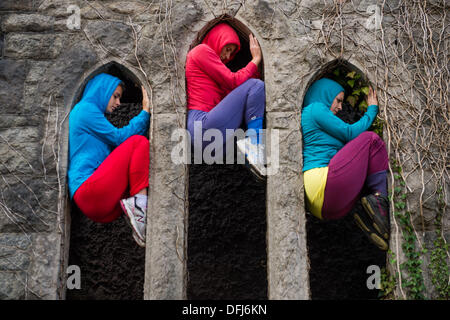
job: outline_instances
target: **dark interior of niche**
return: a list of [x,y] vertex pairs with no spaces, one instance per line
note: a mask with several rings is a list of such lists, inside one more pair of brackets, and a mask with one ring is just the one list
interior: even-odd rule
[[[267,273],[266,234],[266,182],[260,182],[255,179],[248,169],[239,164],[190,164],[189,169],[189,220],[187,260],[188,278],[187,297],[194,300],[203,299],[267,299]],[[235,24],[229,23],[238,33],[241,43],[241,49],[232,62],[227,65],[230,70],[235,71],[245,66],[251,59],[248,40],[245,35],[242,23],[237,29]],[[205,35],[208,30],[217,23],[224,20],[217,19],[209,24],[199,34]],[[201,42],[202,37],[198,37],[197,44]],[[233,23],[239,23],[236,19]],[[241,126],[245,131],[245,125]]]
[[[310,285],[312,299],[331,299],[335,300],[346,299],[378,299],[379,290],[375,289],[371,290],[367,288],[366,281],[371,274],[367,274],[366,270],[371,265],[376,265],[382,268],[386,265],[386,254],[370,242],[355,224],[351,213],[341,220],[331,221],[322,221],[307,213],[307,241],[310,263]],[[361,71],[346,62],[337,62],[328,66],[310,82],[326,77],[333,80],[333,71],[337,67],[346,72],[356,71],[364,77]],[[343,109],[336,115],[347,123],[354,123],[364,114],[344,101]],[[359,201],[352,210],[363,210]],[[345,97],[352,92],[345,91]],[[368,190],[363,190],[361,194],[366,194]]]
[[[87,218],[72,200],[71,207],[71,234],[69,256],[69,265],[79,265],[81,272],[81,289],[67,289],[66,298],[72,300],[139,300],[143,299],[143,294],[145,267],[145,249],[138,246],[133,239],[131,229],[127,223],[124,215],[111,223],[103,224],[94,222]],[[125,83],[125,90],[121,102],[121,106],[112,113],[105,116],[114,125],[119,128],[124,126],[142,110],[142,96],[140,87],[136,86],[136,80],[121,67],[115,64],[110,64],[95,73],[104,72],[116,76]]]

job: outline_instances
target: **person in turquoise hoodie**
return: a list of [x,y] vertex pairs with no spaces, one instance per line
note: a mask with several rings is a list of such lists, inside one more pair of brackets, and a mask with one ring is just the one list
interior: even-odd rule
[[347,215],[361,196],[361,192],[365,186],[371,193],[360,200],[365,211],[353,213],[357,224],[373,243],[383,250],[388,250],[389,229],[387,190],[387,172],[389,160],[384,142],[376,133],[367,130],[373,122],[378,112],[378,103],[375,91],[370,87],[367,101],[369,105],[364,115],[354,124],[347,124],[335,115],[341,110],[344,99],[344,88],[331,79],[323,78],[312,83],[305,96],[301,121],[303,140],[303,173],[307,207],[310,212],[317,217],[324,220],[340,219]]
[[142,86],[143,102],[143,110],[129,122],[127,126],[120,128],[114,126],[105,118],[105,113],[110,113],[120,106],[120,101],[125,87],[121,80],[111,75],[103,73],[96,76],[87,83],[81,99],[70,112],[69,119],[69,155],[68,184],[70,196],[83,213],[91,220],[102,223],[112,222],[125,212],[133,229],[133,237],[140,246],[145,246],[145,230],[147,203],[147,194],[149,170],[149,140],[143,136],[148,131],[150,114],[149,103],[146,91]]

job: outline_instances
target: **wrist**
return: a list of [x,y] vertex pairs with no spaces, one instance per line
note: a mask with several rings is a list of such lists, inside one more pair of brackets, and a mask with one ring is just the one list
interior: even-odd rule
[[256,66],[258,66],[260,62],[261,59],[259,58],[253,58],[252,61]]

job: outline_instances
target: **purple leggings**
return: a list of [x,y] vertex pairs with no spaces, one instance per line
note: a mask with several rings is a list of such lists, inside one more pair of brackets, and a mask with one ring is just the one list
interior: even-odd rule
[[[373,189],[381,183],[386,184],[387,171],[389,160],[384,142],[375,132],[366,131],[348,143],[330,160],[322,210],[322,216],[324,220],[330,220],[342,218],[350,211],[358,199],[364,186]],[[373,192],[378,190],[369,190]]]
[[[246,124],[256,118],[264,117],[265,105],[265,97],[264,82],[258,79],[251,78],[233,90],[210,111],[206,112],[198,110],[189,110],[188,114],[187,127],[191,135],[192,139],[200,139],[203,137],[194,137],[194,121],[202,121],[202,135],[205,130],[214,128],[221,131],[223,137],[226,137],[226,129],[235,129],[239,128],[244,118]],[[203,143],[203,147],[211,142],[208,141]]]

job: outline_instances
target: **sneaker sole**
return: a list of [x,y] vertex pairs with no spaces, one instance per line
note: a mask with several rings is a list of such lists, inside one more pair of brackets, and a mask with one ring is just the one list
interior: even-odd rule
[[146,243],[140,239],[138,235],[134,232],[133,233],[133,238],[138,245],[138,246],[143,247],[147,246],[146,245]]
[[370,215],[373,221],[373,225],[374,227],[380,235],[381,234],[387,241],[389,238],[389,234],[387,229],[383,226],[378,224],[376,220],[376,216],[374,211],[368,200],[364,197],[361,199],[361,203],[366,212]]
[[358,226],[368,238],[371,242],[375,244],[378,248],[384,251],[388,251],[388,246],[387,242],[378,235],[370,230],[370,228],[366,226],[358,214],[355,213],[354,216],[355,221]]
[[131,227],[132,231],[132,236],[136,243],[141,247],[145,247],[145,242],[142,241],[136,233],[132,227],[127,214],[126,216],[125,214],[124,220],[126,221],[127,225]]
[[250,170],[255,177],[257,181],[262,182],[266,181],[266,175],[262,174],[258,168],[253,164],[249,162],[247,157],[245,153],[242,153],[241,149],[238,147],[237,149],[238,155],[244,155],[245,162],[245,166]]
[[144,242],[145,242],[145,238],[144,238],[138,234],[140,233],[137,231],[137,227],[135,223],[133,218],[128,214],[128,210],[132,211],[130,210],[132,209],[128,208],[127,204],[121,200],[120,199],[120,204],[122,208],[122,209],[128,218],[128,220],[135,234]]
[[261,174],[257,169],[256,167],[249,163],[247,165],[248,168],[252,173],[255,177],[257,181],[263,182],[266,181],[266,176]]

